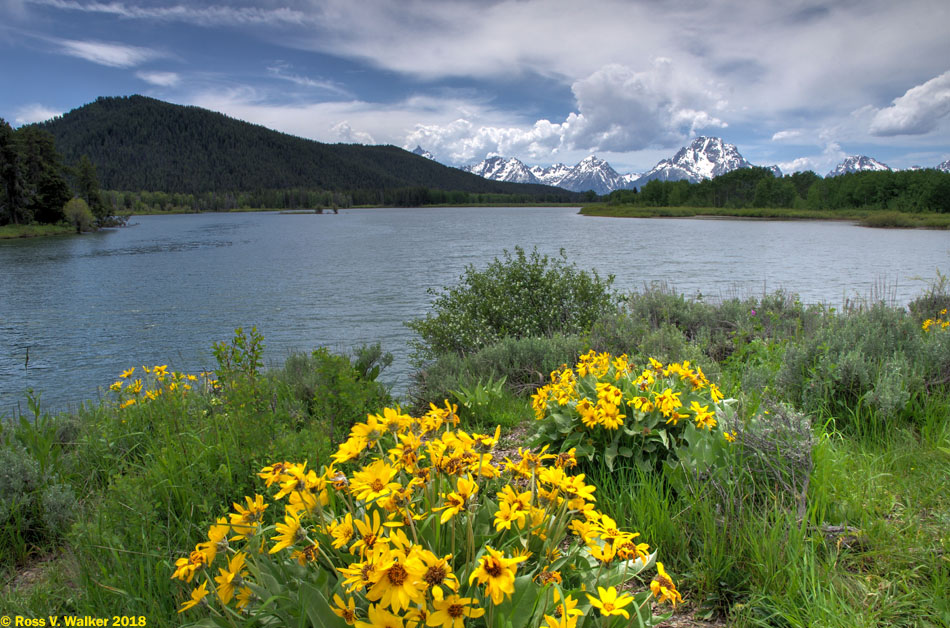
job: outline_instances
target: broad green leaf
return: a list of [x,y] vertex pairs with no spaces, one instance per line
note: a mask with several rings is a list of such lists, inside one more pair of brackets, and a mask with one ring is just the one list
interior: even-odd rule
[[329,603],[321,591],[308,583],[302,583],[299,592],[300,602],[312,628],[346,628],[347,624],[332,611]]

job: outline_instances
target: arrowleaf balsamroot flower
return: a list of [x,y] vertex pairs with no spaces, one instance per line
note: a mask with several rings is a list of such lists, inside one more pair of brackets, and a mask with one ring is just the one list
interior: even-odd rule
[[518,556],[510,558],[505,558],[502,553],[486,545],[485,552],[481,557],[478,568],[473,571],[469,579],[469,584],[475,581],[480,585],[485,585],[487,593],[495,605],[501,604],[506,594],[510,596],[514,591],[514,581],[518,563],[527,560],[528,556]]
[[655,579],[651,581],[650,587],[652,592],[658,603],[669,601],[675,609],[677,602],[682,602],[683,598],[676,588],[674,583],[665,570],[661,562],[656,563],[658,573]]
[[607,589],[598,586],[598,591],[599,597],[596,598],[590,594],[586,594],[592,606],[598,609],[603,616],[622,615],[629,620],[629,613],[623,608],[631,603],[634,599],[631,595],[625,594],[619,594],[614,586]]

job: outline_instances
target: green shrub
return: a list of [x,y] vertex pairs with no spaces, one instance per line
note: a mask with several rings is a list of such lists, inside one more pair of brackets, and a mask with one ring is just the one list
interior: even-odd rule
[[456,286],[444,288],[436,297],[431,311],[425,318],[409,321],[406,325],[421,337],[415,344],[416,356],[420,360],[432,359],[442,354],[451,353],[466,355],[493,344],[506,337],[539,337],[586,332],[601,315],[615,306],[616,299],[610,288],[613,278],[601,279],[597,273],[579,270],[575,264],[567,262],[563,250],[559,257],[549,257],[534,250],[530,255],[517,246],[513,255],[506,251],[503,259],[496,259],[483,270],[468,266]]
[[950,379],[950,334],[925,332],[915,319],[903,310],[879,303],[847,313],[825,317],[823,327],[796,343],[789,344],[782,367],[777,378],[777,388],[788,400],[807,412],[835,418],[840,428],[866,419],[880,423],[890,421],[901,415],[914,395],[946,386]]
[[410,393],[415,406],[419,409],[428,408],[428,402],[451,398],[452,391],[462,387],[470,387],[480,381],[495,378],[505,378],[507,388],[515,394],[525,394],[544,384],[550,372],[559,368],[563,365],[573,363],[583,350],[586,341],[581,337],[556,334],[550,337],[505,338],[480,350],[464,356],[452,353],[441,354],[433,361],[416,371]]
[[309,354],[294,354],[287,359],[283,368],[269,374],[278,382],[290,388],[294,398],[302,404],[309,419],[319,421],[326,425],[331,439],[345,436],[354,422],[362,419],[375,408],[389,404],[391,400],[387,389],[375,379],[383,368],[392,363],[392,354],[384,354],[378,343],[357,349],[352,359],[345,355],[334,354],[325,348],[318,349]]

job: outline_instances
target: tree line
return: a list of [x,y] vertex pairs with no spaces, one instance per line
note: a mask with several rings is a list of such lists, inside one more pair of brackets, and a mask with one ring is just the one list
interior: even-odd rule
[[56,148],[53,136],[34,126],[25,126],[15,130],[0,117],[0,225],[54,224],[68,221],[81,231],[112,224],[115,220],[102,197],[95,167],[87,156],[83,155],[75,166],[68,166]]
[[780,208],[830,210],[879,209],[913,212],[950,213],[950,174],[934,169],[903,171],[857,172],[823,179],[811,171],[799,172],[778,178],[768,168],[740,168],[710,180],[693,183],[686,181],[650,181],[638,190],[616,190],[607,197],[608,204],[638,205],[649,207],[685,206],[694,207],[741,208]]

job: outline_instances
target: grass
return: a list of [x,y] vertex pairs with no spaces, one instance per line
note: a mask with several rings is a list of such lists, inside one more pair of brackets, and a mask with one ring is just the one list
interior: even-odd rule
[[[583,337],[500,343],[457,363],[446,360],[429,372],[429,391],[454,389],[467,430],[487,431],[500,424],[513,448],[524,444],[533,426],[526,362],[570,359],[585,341],[606,350],[662,346],[669,360],[694,359],[717,378],[726,393],[739,399],[741,417],[748,417],[775,402],[803,402],[788,397],[787,359],[796,355],[803,365],[795,385],[822,397],[809,405],[814,442],[804,501],[738,458],[726,484],[707,478],[687,483],[634,468],[586,469],[600,508],[658,550],[695,620],[719,618],[731,626],[950,626],[950,497],[945,488],[950,469],[950,389],[937,373],[932,380],[903,369],[893,404],[871,403],[898,341],[911,364],[940,370],[943,337],[923,335],[918,318],[932,317],[950,298],[939,289],[912,304],[913,315],[897,307],[884,312],[868,307],[839,312],[801,305],[787,294],[713,304],[688,301],[670,291],[649,291],[627,298],[624,310]],[[284,368],[258,373],[254,333],[239,342],[215,347],[227,373],[217,390],[164,398],[120,410],[115,403],[87,404],[73,415],[48,416],[34,405],[34,422],[4,424],[0,448],[34,461],[45,486],[68,485],[73,492],[71,525],[59,535],[25,537],[16,518],[0,521],[0,607],[5,613],[37,618],[57,614],[146,616],[150,625],[178,625],[182,589],[169,579],[174,560],[201,539],[204,529],[236,495],[253,495],[255,471],[275,460],[308,460],[312,469],[328,463],[332,413],[335,433],[388,402],[373,381],[384,358],[371,350],[347,359],[321,351],[289,359]],[[852,362],[867,365],[868,392],[855,396],[815,377],[833,377],[800,356],[810,343],[821,345],[817,360],[841,364],[833,338],[847,332],[857,337],[875,335],[881,342],[843,342],[841,352],[861,352]],[[895,331],[891,342],[874,325]]]
[[624,205],[595,204],[582,207],[580,214],[591,216],[626,217],[642,218],[669,217],[709,217],[782,220],[842,220],[856,222],[864,226],[886,228],[909,228],[950,229],[950,215],[944,214],[902,212],[882,210],[816,210],[781,208],[724,208],[702,207],[651,207]]
[[10,239],[36,237],[54,236],[75,234],[75,227],[64,225],[55,225],[39,224],[21,225],[7,224],[0,227],[0,239]]

